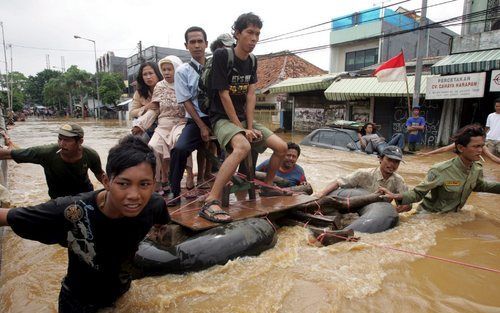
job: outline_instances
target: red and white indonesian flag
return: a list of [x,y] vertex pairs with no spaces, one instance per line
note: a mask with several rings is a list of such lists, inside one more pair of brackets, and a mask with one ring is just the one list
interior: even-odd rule
[[406,78],[406,70],[404,56],[403,51],[398,54],[384,63],[374,70],[372,76],[376,76],[379,82],[404,81]]

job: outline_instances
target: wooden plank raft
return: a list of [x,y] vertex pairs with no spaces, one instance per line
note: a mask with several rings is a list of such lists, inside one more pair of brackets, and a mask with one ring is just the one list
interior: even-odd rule
[[[299,194],[299,195],[286,196],[266,197],[261,198],[259,197],[255,200],[245,200],[232,202],[226,210],[234,221],[255,217],[265,216],[272,213],[285,211],[300,204],[306,203],[317,199],[308,195]],[[201,231],[222,225],[221,224],[211,222],[197,215],[203,203],[202,201],[190,203],[183,201],[180,206],[169,208],[169,212],[171,216],[172,221],[194,231]]]

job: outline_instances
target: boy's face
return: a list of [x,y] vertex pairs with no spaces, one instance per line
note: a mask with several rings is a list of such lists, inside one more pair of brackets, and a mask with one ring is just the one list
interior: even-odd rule
[[256,45],[259,40],[260,34],[260,28],[252,24],[250,24],[250,25],[240,32],[236,32],[235,36],[237,40],[237,44],[241,49],[247,53],[251,53],[254,49]]
[[154,175],[152,167],[149,163],[144,162],[129,168],[118,175],[109,179],[106,175],[102,181],[108,193],[107,197],[108,209],[113,217],[135,217],[142,211],[148,202],[154,190]]
[[187,35],[187,41],[185,44],[186,48],[190,53],[193,58],[197,60],[203,58],[205,54],[205,51],[208,45],[207,41],[205,40],[202,32],[200,31],[192,31],[194,32],[189,32]]

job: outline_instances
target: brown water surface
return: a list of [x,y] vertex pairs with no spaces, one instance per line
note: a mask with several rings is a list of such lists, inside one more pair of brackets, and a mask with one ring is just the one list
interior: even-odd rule
[[[500,269],[500,196],[476,192],[469,200],[468,204],[461,212],[442,215],[420,214],[401,214],[400,226],[380,234],[358,234],[362,240],[357,243],[343,243],[321,248],[307,244],[307,230],[297,227],[280,228],[276,247],[256,257],[244,257],[200,272],[183,275],[168,275],[134,281],[130,290],[116,304],[112,312],[500,312],[500,274],[443,262],[376,247],[370,244],[385,245],[493,268]],[[66,250],[56,245],[48,246],[22,239],[9,231],[4,239],[0,286],[0,312],[56,312],[60,282],[66,270]],[[347,174],[358,168],[377,166],[378,162],[375,157],[357,153],[337,151],[304,146],[299,160],[315,190],[319,190],[338,176]],[[20,206],[37,204],[48,199],[42,167],[36,165],[10,163],[9,180],[13,205]],[[89,119],[81,123],[85,130],[85,143],[98,151],[104,163],[109,149],[130,128],[115,121],[97,123]],[[10,131],[12,139],[22,147],[56,142],[56,131],[60,121],[31,120],[17,125]],[[451,153],[430,157],[407,156],[399,171],[410,185],[416,185],[423,177],[431,164],[454,157]],[[485,179],[499,181],[500,167],[487,160],[484,165]],[[298,142],[302,135],[294,134],[293,139]],[[94,184],[100,186],[91,173]],[[291,135],[284,134],[287,141]]]

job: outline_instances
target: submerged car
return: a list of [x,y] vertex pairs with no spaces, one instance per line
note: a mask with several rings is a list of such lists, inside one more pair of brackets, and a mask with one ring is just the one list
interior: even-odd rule
[[326,148],[348,151],[353,151],[355,150],[360,151],[360,145],[358,137],[358,130],[361,124],[357,122],[353,122],[349,123],[344,123],[343,125],[333,124],[330,127],[317,129],[313,131],[302,140],[300,144],[305,145]]

